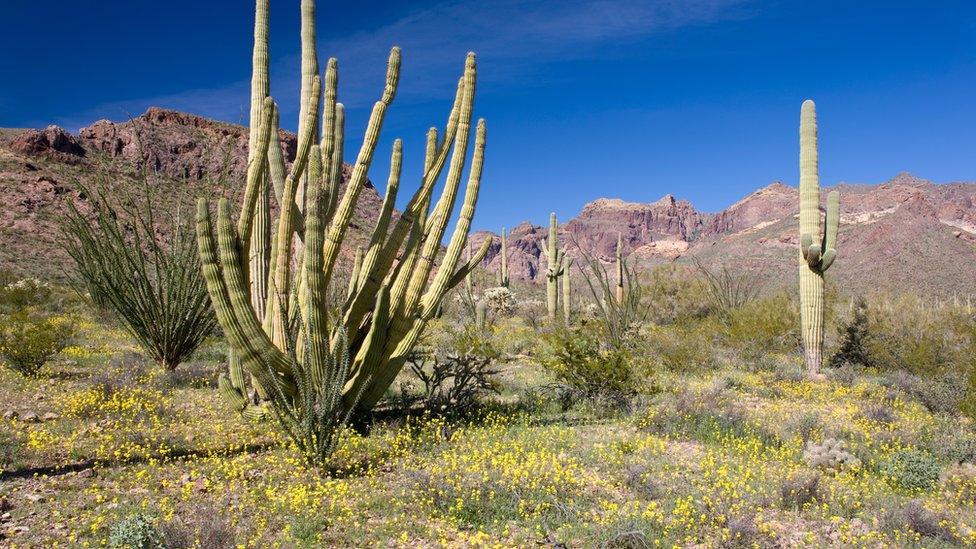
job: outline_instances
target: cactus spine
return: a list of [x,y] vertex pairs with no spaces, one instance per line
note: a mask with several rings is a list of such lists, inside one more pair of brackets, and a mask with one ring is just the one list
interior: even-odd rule
[[571,323],[571,290],[570,269],[573,263],[573,259],[564,256],[562,264],[562,273],[561,277],[562,281],[562,299],[564,322],[567,326]]
[[[344,109],[337,101],[338,64],[330,58],[325,74],[324,97],[314,52],[314,0],[302,0],[302,107],[297,154],[288,172],[277,140],[278,108],[267,94],[267,0],[256,1],[254,98],[260,97],[260,109],[252,103],[252,155],[249,161],[243,201],[236,224],[228,200],[221,199],[214,219],[207,199],[200,199],[197,210],[197,237],[204,275],[214,307],[238,365],[219,380],[221,393],[245,416],[260,414],[245,386],[244,372],[251,375],[254,391],[274,406],[302,406],[302,401],[278,402],[282,399],[293,399],[301,379],[320,385],[337,375],[329,357],[348,345],[350,361],[339,401],[342,413],[368,410],[379,400],[400,369],[447,291],[461,282],[488,252],[488,239],[466,264],[460,261],[479,194],[486,136],[484,120],[477,122],[470,170],[459,214],[445,254],[438,254],[456,203],[468,154],[476,77],[475,55],[469,53],[442,140],[434,128],[429,132],[422,181],[397,220],[391,220],[399,184],[402,153],[401,140],[394,141],[387,193],[367,247],[357,257],[359,265],[350,278],[349,292],[336,317],[329,316],[326,297],[339,253],[376,149],[382,124],[399,82],[400,49],[391,50],[384,91],[371,110],[365,136],[344,193],[339,192],[343,168]],[[280,211],[273,234],[260,229],[261,195],[271,196],[269,182]],[[251,275],[262,278],[267,290],[263,314],[255,304]],[[251,269],[252,250],[270,248],[263,271]],[[439,200],[431,207],[433,190],[448,163],[446,182]],[[434,257],[441,257],[439,268],[434,268]]]
[[829,192],[827,199],[825,226],[821,235],[820,192],[818,169],[818,142],[815,103],[807,99],[802,105],[800,127],[800,220],[799,279],[801,314],[801,327],[805,360],[810,376],[819,376],[822,362],[824,323],[824,273],[833,263],[837,254],[836,249],[839,221],[839,195],[837,191]]
[[508,289],[510,282],[508,271],[507,255],[507,240],[506,229],[503,227],[501,234],[501,245],[500,256],[501,260],[500,269],[500,286]]
[[559,278],[563,272],[563,258],[566,252],[558,249],[557,230],[557,220],[555,212],[550,214],[550,223],[548,236],[544,241],[542,251],[547,260],[548,266],[546,275],[547,279],[547,302],[548,316],[551,321],[555,321],[557,317],[558,299],[558,286]]
[[615,254],[616,256],[616,275],[615,296],[618,304],[623,302],[624,296],[624,270],[623,245],[623,240],[622,235],[618,234],[618,240]]

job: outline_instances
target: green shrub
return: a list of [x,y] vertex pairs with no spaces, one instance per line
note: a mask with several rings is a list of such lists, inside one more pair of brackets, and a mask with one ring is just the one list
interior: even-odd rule
[[799,326],[799,311],[796,303],[785,292],[768,298],[750,301],[739,307],[728,311],[723,317],[721,332],[726,345],[742,354],[745,359],[754,360],[768,353],[793,353],[798,349],[800,341]]
[[948,372],[954,373],[970,371],[976,346],[976,332],[973,327],[976,319],[963,308],[949,307],[937,307],[912,296],[903,296],[895,300],[883,301],[870,308],[868,330],[872,336],[866,341],[871,365],[883,370],[904,370],[923,377]]
[[931,488],[939,480],[940,472],[940,467],[933,457],[927,453],[913,449],[904,449],[894,453],[879,463],[879,472],[893,485],[912,491],[922,491]]
[[163,537],[157,527],[154,519],[149,515],[138,513],[125,518],[111,526],[108,541],[109,547],[121,549],[165,549]]
[[607,398],[619,402],[627,401],[640,391],[641,381],[635,371],[632,355],[629,351],[603,346],[597,332],[587,326],[570,328],[560,328],[548,333],[546,339],[550,348],[550,355],[543,358],[543,365],[554,374],[558,380],[571,388],[581,396],[588,398]]
[[683,320],[702,318],[708,315],[713,309],[707,286],[690,268],[673,265],[664,265],[651,271],[648,283],[644,288],[644,304],[649,312],[649,320],[658,324],[669,324]]
[[642,332],[646,354],[649,358],[663,368],[676,372],[693,372],[711,368],[716,365],[714,334],[714,324],[708,321],[687,319],[668,325],[653,325]]
[[51,300],[53,293],[51,286],[47,283],[34,278],[16,279],[6,276],[2,276],[0,280],[0,312],[13,313],[31,307],[40,307],[48,305]]
[[848,365],[871,366],[871,356],[867,345],[869,337],[869,325],[868,306],[866,300],[862,297],[858,297],[852,304],[851,318],[842,326],[840,347],[829,360],[829,367],[838,368]]
[[29,309],[24,309],[13,313],[0,317],[0,355],[8,366],[22,375],[33,376],[51,358],[60,352],[66,345],[73,332],[72,322],[64,316],[51,316],[39,314]]

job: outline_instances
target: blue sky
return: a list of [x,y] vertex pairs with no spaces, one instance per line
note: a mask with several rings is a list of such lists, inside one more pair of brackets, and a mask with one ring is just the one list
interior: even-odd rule
[[[347,158],[356,153],[369,107],[380,91],[389,46],[401,45],[404,56],[400,93],[388,120],[371,179],[385,183],[390,144],[395,137],[405,138],[405,189],[419,180],[424,134],[429,125],[443,123],[467,50],[479,54],[479,85],[476,115],[488,119],[489,134],[484,182],[474,228],[496,230],[525,219],[544,224],[549,210],[568,220],[587,202],[600,196],[650,202],[667,193],[691,200],[700,210],[717,211],[772,180],[796,184],[799,105],[805,97],[817,100],[821,134],[821,173],[824,182],[880,182],[904,170],[937,181],[976,180],[976,3],[970,1],[628,0],[459,0],[429,3],[404,1],[319,2],[318,29],[320,57],[337,56],[340,62],[340,98],[349,110]],[[248,0],[171,0],[166,3],[118,0],[25,2],[7,0],[0,26],[0,127],[63,125],[73,131],[102,117],[121,121],[154,105],[176,108],[233,122],[246,122],[253,8]],[[284,122],[294,128],[298,86],[298,0],[272,0],[272,93],[282,106]]]

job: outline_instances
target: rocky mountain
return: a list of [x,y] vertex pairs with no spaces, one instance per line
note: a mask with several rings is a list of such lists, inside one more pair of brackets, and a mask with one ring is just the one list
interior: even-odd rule
[[[68,258],[58,246],[58,220],[66,205],[66,199],[74,199],[84,208],[85,197],[78,192],[79,184],[89,187],[109,185],[139,196],[148,181],[153,197],[169,207],[179,201],[190,206],[197,196],[215,194],[234,197],[241,192],[246,171],[248,128],[170,110],[151,108],[144,114],[124,123],[101,120],[73,135],[54,125],[42,130],[0,131],[0,269],[48,277],[61,277]],[[380,208],[381,200],[372,184],[367,181],[367,188],[360,196],[349,237],[352,244],[364,240]],[[281,131],[279,137],[288,165],[296,154],[296,135]],[[351,169],[348,165],[343,168],[347,179]]]
[[[880,185],[839,184],[842,211],[839,241],[839,257],[830,277],[840,292],[904,291],[942,297],[976,294],[976,183],[938,184],[904,173]],[[772,288],[792,282],[797,268],[798,189],[776,182],[754,192],[717,214],[700,213],[689,202],[668,195],[656,202],[644,204],[601,198],[587,204],[579,214],[559,227],[559,240],[570,256],[579,256],[581,251],[603,261],[612,261],[616,251],[617,234],[623,234],[624,252],[635,263],[646,267],[670,261],[687,262],[697,259],[707,266],[724,265],[750,273],[760,283]],[[508,262],[511,276],[514,280],[541,281],[546,265],[539,243],[546,229],[522,222],[511,233]],[[497,244],[489,252],[487,268],[494,271],[500,264]],[[477,242],[490,235],[482,232],[473,239]]]
[[[43,275],[57,275],[65,266],[65,258],[57,245],[57,217],[68,197],[80,198],[76,185],[106,179],[133,189],[141,188],[140,170],[148,170],[162,200],[192,198],[207,191],[230,196],[239,192],[246,166],[247,128],[174,111],[154,108],[126,123],[99,121],[73,135],[57,127],[22,131],[0,130],[0,268]],[[838,259],[830,274],[840,292],[888,290],[943,296],[976,294],[976,182],[937,184],[905,173],[878,185],[838,183],[842,209]],[[640,266],[699,260],[707,265],[725,264],[751,273],[759,283],[773,287],[793,282],[796,270],[798,189],[777,181],[754,192],[719,213],[701,213],[690,202],[668,195],[653,203],[637,203],[601,197],[587,204],[578,215],[559,226],[559,241],[574,258],[584,252],[603,261],[613,261],[619,234],[623,236],[624,253]],[[540,249],[549,228],[524,222],[513,227],[509,234],[508,264],[514,281],[541,282],[547,265]],[[364,239],[380,207],[380,198],[371,184],[360,200],[353,223],[352,244]],[[500,245],[494,233],[478,232],[470,238],[475,248],[487,237],[494,241],[484,264],[489,272],[500,268]],[[295,136],[284,132],[279,135],[286,159],[295,155]],[[548,212],[539,212],[539,221],[545,220]]]

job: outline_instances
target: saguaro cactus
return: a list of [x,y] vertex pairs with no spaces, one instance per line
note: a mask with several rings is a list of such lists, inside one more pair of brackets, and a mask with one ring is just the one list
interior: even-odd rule
[[550,223],[548,236],[544,241],[542,251],[547,260],[548,266],[546,275],[547,279],[547,302],[548,314],[550,321],[555,321],[557,317],[558,301],[558,279],[563,273],[563,258],[566,252],[558,249],[557,230],[557,220],[555,212],[550,214]]
[[501,232],[500,267],[500,286],[503,287],[508,288],[510,283],[507,260],[507,239],[506,230],[504,227]]
[[[339,315],[333,320],[327,308],[326,291],[338,291],[329,286],[358,197],[364,187],[387,109],[394,99],[399,77],[400,49],[391,50],[384,89],[369,118],[364,139],[344,193],[339,193],[343,167],[344,109],[337,101],[338,63],[331,58],[326,66],[324,98],[314,48],[314,0],[302,0],[302,117],[296,157],[287,175],[277,138],[277,107],[267,94],[267,0],[257,0],[254,73],[264,73],[264,81],[255,77],[256,96],[263,94],[253,137],[243,201],[236,224],[231,219],[231,204],[223,198],[217,206],[216,227],[206,198],[198,201],[197,236],[205,279],[220,323],[239,366],[218,380],[222,394],[245,416],[260,413],[254,404],[263,399],[273,406],[302,407],[295,397],[298,382],[325,387],[337,377],[332,356],[339,347],[348,346],[349,367],[341,382],[340,413],[369,410],[379,400],[398,372],[447,291],[462,281],[488,252],[489,239],[467,263],[460,262],[479,192],[486,135],[485,121],[478,121],[471,166],[458,218],[445,253],[439,254],[454,209],[468,153],[476,76],[475,55],[469,53],[442,140],[433,127],[428,134],[424,172],[419,186],[396,221],[391,220],[401,174],[402,144],[395,140],[385,199],[368,243],[358,260]],[[280,207],[272,244],[270,232],[258,238],[261,193],[271,195],[270,183]],[[250,279],[263,273],[267,293],[262,314]],[[265,246],[272,250],[261,269],[252,268],[253,252]],[[442,194],[431,211],[432,193],[451,156]],[[250,373],[256,398],[247,391],[243,373]],[[439,269],[434,270],[434,256],[441,257]]]
[[573,259],[564,256],[562,264],[562,273],[561,277],[562,281],[562,299],[564,322],[567,326],[571,323],[572,308],[571,293],[571,284],[570,269],[573,263]]
[[839,193],[833,190],[828,195],[824,230],[821,234],[820,191],[818,169],[818,151],[816,114],[814,101],[807,100],[802,104],[800,127],[800,224],[799,275],[801,318],[801,327],[805,360],[810,376],[819,376],[822,360],[824,324],[824,273],[833,263],[837,254],[836,250],[839,221]]

